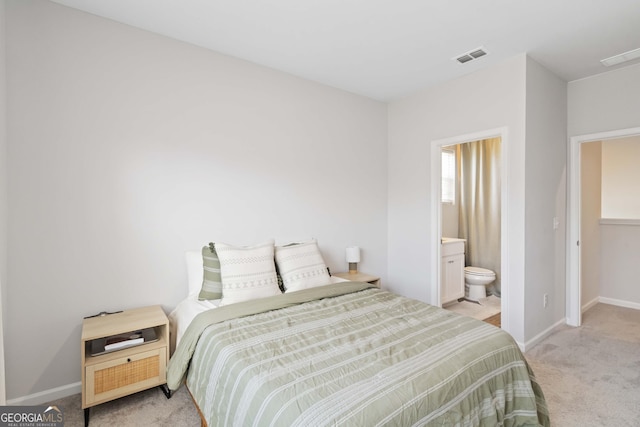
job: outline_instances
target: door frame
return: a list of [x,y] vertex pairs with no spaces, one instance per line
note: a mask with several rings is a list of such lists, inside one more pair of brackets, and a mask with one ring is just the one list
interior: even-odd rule
[[581,215],[580,209],[581,201],[581,144],[591,142],[602,141],[617,138],[636,136],[640,135],[640,127],[631,128],[581,135],[570,137],[568,144],[568,159],[567,166],[569,179],[568,180],[567,232],[566,241],[567,250],[566,289],[566,298],[565,317],[568,325],[577,327],[581,325],[582,316],[581,285],[580,273],[581,269],[580,227]]
[[[430,281],[431,285],[430,299],[432,304],[441,307],[440,296],[441,270],[441,247],[440,240],[442,236],[441,191],[441,159],[440,152],[442,147],[497,137],[501,137],[501,269],[500,274],[503,282],[510,283],[509,276],[510,257],[506,235],[508,215],[508,188],[510,172],[507,160],[508,142],[508,127],[500,127],[442,139],[431,141],[430,153],[431,187],[431,213],[430,236],[438,236],[430,241],[431,254],[430,267]],[[509,332],[510,322],[509,298],[510,294],[508,285],[501,289],[501,328]]]

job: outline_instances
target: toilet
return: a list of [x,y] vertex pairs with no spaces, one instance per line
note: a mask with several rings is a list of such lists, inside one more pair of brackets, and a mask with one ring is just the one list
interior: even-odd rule
[[487,295],[486,290],[486,286],[492,283],[496,278],[495,272],[490,270],[478,267],[469,266],[464,268],[465,284],[465,298],[472,301],[478,301],[482,298],[486,298]]

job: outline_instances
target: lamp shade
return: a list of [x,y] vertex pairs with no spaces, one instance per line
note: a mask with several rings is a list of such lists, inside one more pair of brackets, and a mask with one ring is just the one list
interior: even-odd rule
[[349,263],[356,263],[360,262],[360,248],[356,246],[346,247],[346,261]]

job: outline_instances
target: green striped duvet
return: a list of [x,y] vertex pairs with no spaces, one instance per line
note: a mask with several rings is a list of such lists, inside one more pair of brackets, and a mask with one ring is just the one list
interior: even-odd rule
[[169,365],[167,380],[170,388],[176,390],[184,379],[209,426],[369,426],[384,425],[407,426],[418,425],[441,426],[497,426],[550,425],[544,397],[518,347],[508,334],[493,326],[378,289],[367,289],[367,284],[341,283],[218,308],[199,315],[188,329]]

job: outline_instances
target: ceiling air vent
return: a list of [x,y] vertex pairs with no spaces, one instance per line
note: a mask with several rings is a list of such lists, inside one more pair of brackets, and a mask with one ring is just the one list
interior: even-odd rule
[[640,58],[640,48],[632,50],[604,59],[600,61],[604,66],[611,66],[619,64],[625,62]]
[[479,58],[483,56],[487,55],[488,52],[481,47],[480,47],[453,58],[461,64],[463,64]]

